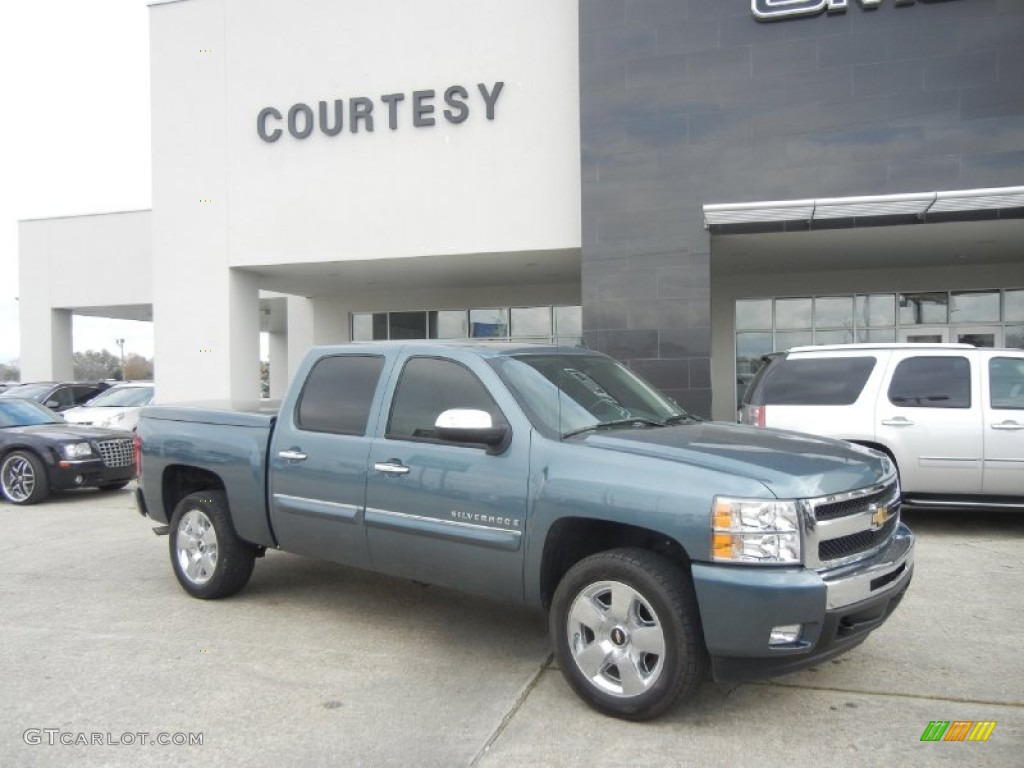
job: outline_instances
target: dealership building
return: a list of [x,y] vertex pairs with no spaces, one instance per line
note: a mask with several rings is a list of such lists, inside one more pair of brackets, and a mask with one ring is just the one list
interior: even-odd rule
[[272,396],[278,396],[309,346],[350,340],[477,337],[582,343],[622,360],[696,414],[732,420],[738,393],[762,354],[804,344],[938,340],[1024,348],[1024,1],[1011,0],[378,0],[360,4],[318,0],[176,0],[150,3],[153,210],[26,221],[19,224],[22,379],[70,378],[73,315],[152,320],[160,401],[256,398],[261,331],[269,333]]

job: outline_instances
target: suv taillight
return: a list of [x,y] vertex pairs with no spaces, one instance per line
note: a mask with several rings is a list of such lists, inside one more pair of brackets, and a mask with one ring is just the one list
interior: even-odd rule
[[133,436],[133,450],[134,468],[136,477],[141,477],[142,465],[141,439],[136,431]]
[[740,409],[739,418],[740,423],[765,428],[765,414],[766,406],[746,404]]

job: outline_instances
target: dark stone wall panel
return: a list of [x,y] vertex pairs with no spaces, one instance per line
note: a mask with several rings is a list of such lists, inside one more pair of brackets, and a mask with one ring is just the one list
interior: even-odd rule
[[710,239],[701,215],[703,204],[827,196],[868,195],[1024,184],[1024,0],[950,0],[899,5],[888,1],[872,12],[851,1],[846,12],[761,24],[752,17],[749,0],[580,0],[580,29],[584,331],[587,342],[647,372],[696,414],[710,413]]

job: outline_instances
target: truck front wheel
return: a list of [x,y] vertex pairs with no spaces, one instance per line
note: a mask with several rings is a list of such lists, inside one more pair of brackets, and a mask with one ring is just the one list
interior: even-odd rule
[[630,720],[645,720],[658,716],[681,698],[690,697],[704,677],[707,662],[696,599],[688,577],[677,564],[653,552],[641,549],[619,549],[595,554],[576,563],[561,580],[554,595],[550,613],[550,630],[561,671],[578,695],[597,710],[609,715]]
[[250,578],[253,569],[256,547],[239,539],[230,520],[225,495],[218,491],[204,491],[185,496],[177,505],[171,519],[169,540],[170,554],[175,574],[182,587],[192,596],[203,599],[214,599],[230,596],[243,588]]

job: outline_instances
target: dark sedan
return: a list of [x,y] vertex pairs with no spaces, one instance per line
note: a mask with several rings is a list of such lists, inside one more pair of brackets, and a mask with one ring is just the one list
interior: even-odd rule
[[3,397],[0,401],[0,494],[12,503],[26,505],[40,502],[53,491],[84,487],[96,487],[104,491],[123,488],[134,476],[135,468],[132,438],[117,430],[68,424],[50,410],[31,400]]

